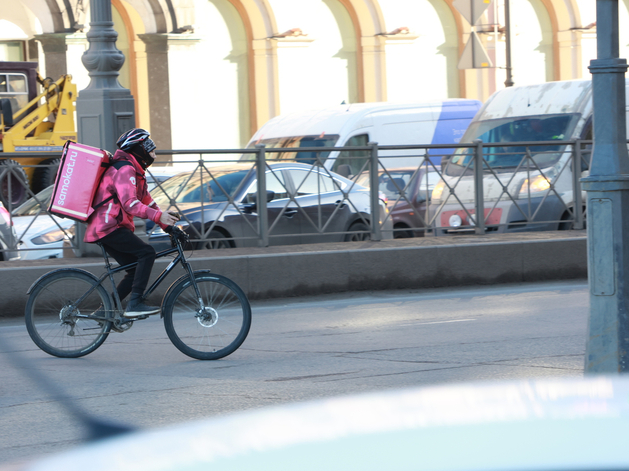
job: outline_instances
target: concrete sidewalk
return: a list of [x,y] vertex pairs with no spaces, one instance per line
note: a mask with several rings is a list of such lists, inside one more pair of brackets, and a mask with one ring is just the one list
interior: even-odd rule
[[[366,290],[413,289],[535,281],[587,278],[587,246],[586,231],[560,231],[476,236],[432,237],[371,242],[320,244],[258,248],[195,251],[189,259],[195,269],[207,269],[230,278],[242,287],[251,299],[262,299]],[[29,286],[41,276],[52,270],[65,267],[78,267],[98,276],[105,272],[102,258],[68,258],[51,260],[24,262],[1,262],[0,267],[0,317],[19,317],[23,315]],[[179,267],[160,285],[150,302],[159,303],[168,286],[185,272]],[[171,258],[157,260],[153,273],[154,278],[166,267]]]

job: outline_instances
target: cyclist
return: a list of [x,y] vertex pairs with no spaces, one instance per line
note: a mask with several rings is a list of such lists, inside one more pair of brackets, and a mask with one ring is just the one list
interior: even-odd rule
[[144,294],[156,256],[155,249],[134,234],[134,217],[152,220],[166,230],[178,220],[173,214],[161,211],[148,192],[144,171],[154,162],[156,145],[151,139],[148,131],[136,127],[122,134],[116,143],[119,148],[113,156],[113,164],[104,173],[94,198],[97,203],[94,210],[87,222],[87,228],[84,240],[88,242],[100,242],[108,253],[122,266],[138,261],[137,267],[130,269],[117,286],[117,291],[121,300],[132,294],[124,313],[124,317],[135,317],[159,312],[161,308],[145,304]]

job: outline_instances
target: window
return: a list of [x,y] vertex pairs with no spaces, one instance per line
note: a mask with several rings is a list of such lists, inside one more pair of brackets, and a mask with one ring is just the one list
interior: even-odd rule
[[[284,179],[284,177],[281,170],[274,170],[270,172],[266,172],[266,183],[267,191],[272,191],[275,193],[274,200],[288,198],[289,196]],[[249,188],[247,192],[247,198],[250,195],[256,195],[257,191],[257,179]]]
[[[365,170],[369,170],[366,164],[370,158],[370,150],[365,150],[363,151],[344,151],[340,152],[334,163],[332,170],[342,175],[347,177],[351,175],[355,175]],[[363,134],[359,135],[353,136],[345,143],[345,146],[365,146],[369,143],[369,138],[368,134]],[[342,166],[349,166],[349,172],[347,168]]]
[[[287,137],[263,139],[258,142],[250,144],[248,148],[253,148],[257,144],[263,144],[269,148],[290,148],[317,147],[326,148],[333,147],[336,143],[339,137],[338,135],[329,135],[323,134],[318,136],[301,136]],[[312,151],[294,152],[286,151],[284,152],[266,152],[266,160],[276,160],[295,161],[312,165],[317,161],[317,154],[321,163],[325,162],[331,151]],[[255,154],[244,154],[240,160],[255,160]]]
[[289,171],[294,185],[297,191],[296,196],[302,196],[337,191],[344,186],[341,182],[335,182],[329,175],[317,172],[318,171],[310,171],[293,169]]
[[25,60],[24,54],[25,48],[25,41],[0,41],[0,61],[10,61],[19,62]]
[[27,81],[26,80],[26,76],[22,74],[9,74],[5,73],[0,75],[0,98],[7,98],[10,100],[13,114],[26,106],[29,102]]
[[[466,132],[461,142],[472,142],[476,139],[480,139],[485,143],[504,143],[504,146],[493,146],[487,148],[485,158],[488,165],[494,168],[511,168],[520,165],[527,149],[523,146],[514,146],[508,144],[523,142],[549,141],[553,140],[561,141],[570,139],[580,115],[576,114],[562,114],[560,115],[545,115],[525,117],[506,118],[473,122]],[[564,146],[558,145],[531,146],[531,151],[533,158],[540,167],[547,167],[554,164],[560,157]],[[465,167],[472,160],[474,149],[466,148],[456,151],[448,166],[448,172],[451,166]]]
[[238,171],[212,171],[212,177],[208,172],[196,170],[193,174],[186,173],[175,176],[165,181],[160,188],[155,188],[152,193],[153,198],[156,203],[161,206],[169,206],[172,198],[177,203],[197,203],[203,201],[204,203],[229,201],[229,197],[234,197],[242,182],[250,171],[246,170]]

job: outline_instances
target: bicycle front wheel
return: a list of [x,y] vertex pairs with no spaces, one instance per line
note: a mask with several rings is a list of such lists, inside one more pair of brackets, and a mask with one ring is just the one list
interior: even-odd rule
[[66,358],[74,358],[86,355],[94,351],[106,340],[112,325],[111,301],[107,292],[90,274],[74,269],[64,269],[45,276],[35,285],[28,299],[25,314],[26,327],[31,338],[38,347],[50,355]]
[[182,353],[199,360],[213,360],[222,358],[237,350],[247,337],[251,323],[251,308],[246,296],[239,286],[224,276],[207,273],[195,273],[195,279],[203,304],[202,309],[194,287],[189,277],[182,278],[173,288],[162,309],[166,331],[171,341]]

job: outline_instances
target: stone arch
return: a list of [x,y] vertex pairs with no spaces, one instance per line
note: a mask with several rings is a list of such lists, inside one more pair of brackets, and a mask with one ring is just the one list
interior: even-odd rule
[[[118,13],[121,17],[124,27],[128,44],[126,46],[126,57],[125,64],[128,69],[129,75],[129,82],[128,87],[135,98],[135,108],[136,122],[139,115],[138,90],[138,75],[136,57],[136,53],[134,45],[136,34],[131,17],[121,1],[122,0],[111,0],[112,6]],[[122,50],[120,45],[118,43],[118,49]]]
[[[453,16],[458,36],[458,47],[459,57],[461,56],[464,50],[465,44],[463,40],[463,34],[465,31],[464,21],[462,16],[454,6],[453,3],[454,0],[443,0],[449,9]],[[464,70],[459,70],[458,73],[459,89],[460,97],[466,97],[466,92],[467,88],[466,83],[466,75]]]
[[582,24],[581,13],[577,0],[541,0],[544,5],[552,23],[553,35],[554,73],[554,80],[564,80],[577,78],[581,78],[582,62],[582,32],[578,29],[587,26]]
[[[63,32],[65,29],[63,15],[61,10],[55,0],[22,0],[20,3],[32,13],[39,21],[42,27],[42,33],[48,33]],[[14,0],[3,0],[0,3],[4,4],[13,3]]]
[[553,69],[552,78],[554,80],[561,80],[561,62],[559,40],[560,22],[566,27],[569,19],[563,18],[559,18],[552,0],[540,0],[545,9],[549,17],[551,23],[552,37],[552,50],[553,58],[552,71]]
[[228,0],[238,12],[243,23],[247,40],[247,58],[249,70],[249,77],[247,85],[249,91],[250,131],[251,135],[266,121],[277,114],[279,107],[279,91],[277,85],[277,58],[271,43],[267,39],[277,32],[277,28],[275,18],[267,0]]
[[[173,23],[172,16],[168,11],[166,3],[159,0],[126,0],[126,2],[133,11],[137,13],[138,18],[140,18],[143,25],[142,30],[147,33],[166,33],[172,30],[171,26]],[[135,30],[138,30],[135,18],[131,18]],[[129,15],[128,9],[119,4]]]

